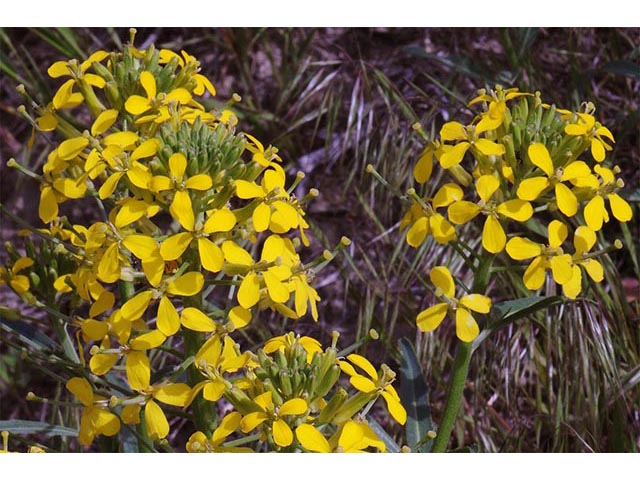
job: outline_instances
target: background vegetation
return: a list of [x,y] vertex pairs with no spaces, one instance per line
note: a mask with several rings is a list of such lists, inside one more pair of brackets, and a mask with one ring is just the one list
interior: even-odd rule
[[[415,314],[433,301],[423,283],[429,268],[446,260],[437,244],[426,242],[417,252],[406,245],[398,228],[403,209],[392,193],[364,172],[369,162],[395,187],[404,192],[411,184],[411,173],[422,144],[410,126],[417,121],[434,134],[448,119],[469,120],[472,116],[465,103],[481,88],[499,84],[542,93],[544,100],[566,108],[577,108],[582,100],[597,104],[596,118],[612,130],[617,140],[611,160],[620,165],[635,215],[627,230],[604,229],[606,239],[624,238],[628,248],[612,255],[606,266],[606,281],[577,301],[550,308],[546,313],[512,325],[487,340],[473,358],[463,408],[454,435],[453,448],[471,446],[476,450],[516,452],[637,451],[640,447],[640,306],[638,254],[640,247],[640,145],[639,141],[640,29],[471,29],[467,28],[401,29],[205,29],[141,28],[135,44],[186,50],[200,60],[204,73],[213,80],[223,104],[235,92],[243,97],[237,106],[241,128],[278,147],[290,173],[301,169],[307,175],[300,189],[318,188],[322,194],[309,208],[315,254],[345,235],[354,240],[349,250],[323,271],[316,284],[322,298],[320,322],[300,321],[293,327],[300,333],[311,332],[327,344],[334,329],[350,340],[360,340],[374,327],[382,337],[361,347],[397,369],[399,361],[398,339],[405,336],[414,344],[430,391],[434,422],[439,421],[455,344],[452,325],[444,325],[433,334],[416,333]],[[19,82],[40,102],[51,98],[54,84],[46,76],[46,66],[62,58],[84,58],[89,51],[118,48],[129,36],[127,29],[0,29],[0,202],[9,210],[37,225],[37,185],[7,169],[6,162],[12,156],[38,171],[49,148],[41,135],[32,149],[26,148],[32,128],[15,110],[24,101],[14,90]],[[27,391],[46,392],[51,397],[62,388],[38,363],[21,356],[16,339],[3,331],[0,366],[0,419],[50,420],[56,409],[24,400]],[[498,276],[489,290],[496,300],[512,298],[517,286]],[[14,241],[18,227],[6,217],[0,217],[2,241]],[[0,286],[0,304],[9,303],[9,291]],[[264,321],[264,338],[279,329]],[[463,264],[452,263],[451,272],[465,275]]]

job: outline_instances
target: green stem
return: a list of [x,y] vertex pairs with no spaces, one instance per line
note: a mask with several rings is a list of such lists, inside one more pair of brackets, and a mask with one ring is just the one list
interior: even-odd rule
[[458,345],[454,362],[453,373],[450,384],[442,420],[435,439],[432,452],[439,453],[445,452],[448,444],[460,406],[466,380],[472,352],[472,343],[460,342]]
[[[472,342],[459,342],[456,351],[456,355],[454,361],[452,377],[450,382],[442,420],[438,430],[436,438],[433,445],[433,452],[438,453],[445,452],[459,411],[469,368],[470,361],[473,350],[473,346]],[[473,293],[485,293],[489,282],[493,255],[485,255],[480,257],[477,268],[475,270],[474,282],[471,289]]]

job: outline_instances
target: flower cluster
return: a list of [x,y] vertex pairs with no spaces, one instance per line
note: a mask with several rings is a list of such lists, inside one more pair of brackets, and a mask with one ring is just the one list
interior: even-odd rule
[[[245,133],[237,133],[232,101],[219,109],[207,110],[204,105],[217,93],[212,83],[201,73],[198,61],[186,52],[134,48],[133,41],[120,53],[96,52],[84,61],[58,61],[48,69],[49,77],[65,80],[47,106],[37,106],[34,127],[41,131],[56,131],[63,138],[49,154],[40,174],[24,171],[40,181],[39,217],[46,226],[35,232],[46,240],[0,271],[0,278],[28,303],[38,306],[76,330],[78,374],[69,379],[65,387],[83,406],[79,426],[79,442],[88,447],[97,435],[116,436],[124,424],[138,433],[140,443],[166,440],[178,410],[194,411],[194,424],[208,431],[193,434],[187,447],[191,451],[230,451],[225,439],[239,429],[244,435],[257,431],[267,447],[274,450],[345,451],[386,448],[359,412],[382,395],[395,419],[403,424],[406,414],[392,385],[395,376],[385,365],[379,374],[365,358],[354,354],[338,360],[335,342],[324,352],[315,339],[287,335],[270,339],[257,354],[235,342],[233,333],[247,328],[265,309],[293,320],[308,315],[317,321],[319,296],[312,284],[317,269],[332,258],[332,251],[305,263],[297,250],[309,244],[304,206],[318,192],[314,189],[302,199],[293,194],[302,173],[289,184],[278,150]],[[70,222],[77,205],[100,215],[94,222]],[[236,409],[216,423],[216,402],[223,398]],[[343,368],[357,392],[351,396],[337,382]],[[205,422],[203,410],[208,410],[213,423]],[[41,258],[51,258],[51,265],[41,266]],[[345,238],[335,251],[349,244]],[[356,373],[353,364],[368,375]]]
[[[597,258],[605,250],[591,251],[598,241],[597,234],[612,217],[622,223],[632,219],[632,207],[617,193],[625,183],[615,176],[621,171],[617,166],[607,166],[606,153],[612,149],[614,138],[610,130],[595,120],[593,104],[585,103],[580,111],[574,112],[543,103],[539,95],[497,87],[495,91],[482,91],[468,105],[482,105],[482,110],[468,126],[453,120],[444,124],[437,139],[428,141],[415,166],[414,177],[419,184],[428,184],[436,164],[447,172],[451,181],[440,187],[435,193],[422,196],[410,189],[411,204],[400,225],[407,228],[405,241],[413,247],[419,247],[429,236],[441,244],[455,243],[474,255],[473,247],[458,239],[462,226],[482,217],[481,256],[500,256],[502,263],[530,261],[524,272],[523,281],[527,289],[536,290],[544,285],[548,270],[567,298],[575,299],[583,289],[583,269],[595,283],[604,280],[603,268]],[[417,318],[418,327],[425,332],[435,329],[450,310],[455,311],[458,338],[466,342],[472,341],[480,330],[468,310],[484,313],[490,312],[491,302],[484,296],[467,296],[455,301],[453,280],[446,267],[436,267],[431,272],[431,279],[436,288],[436,296],[444,296],[446,301],[420,312]],[[573,231],[573,245],[566,244]],[[417,130],[427,137],[418,125]]]

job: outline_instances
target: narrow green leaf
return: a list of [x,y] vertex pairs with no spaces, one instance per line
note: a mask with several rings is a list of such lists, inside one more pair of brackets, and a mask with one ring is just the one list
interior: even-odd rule
[[412,345],[406,338],[401,338],[399,344],[402,360],[400,371],[400,383],[399,394],[403,405],[407,411],[406,434],[408,444],[412,451],[425,453],[431,451],[433,441],[426,436],[428,432],[434,430],[429,405],[428,387],[423,377],[420,365]]
[[607,63],[602,67],[602,71],[616,75],[621,75],[636,79],[640,79],[640,69],[637,64],[630,61],[622,60],[615,60]]
[[19,435],[36,434],[51,436],[62,436],[77,437],[78,433],[76,429],[62,426],[54,425],[44,422],[39,421],[17,420],[7,420],[5,421],[0,421],[0,431],[7,431],[13,434]]
[[502,302],[494,305],[489,316],[492,320],[490,324],[480,332],[479,336],[474,341],[474,350],[487,338],[494,332],[503,327],[530,314],[546,309],[551,306],[560,303],[564,300],[561,296],[540,297],[535,296]]
[[0,326],[2,329],[15,335],[24,343],[38,350],[49,351],[56,351],[57,345],[48,337],[28,323],[17,320],[13,321],[5,318],[0,318]]

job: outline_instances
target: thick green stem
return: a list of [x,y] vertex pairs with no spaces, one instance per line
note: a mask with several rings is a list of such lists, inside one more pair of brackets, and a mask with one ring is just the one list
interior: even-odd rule
[[[215,404],[205,400],[200,393],[193,402],[191,406],[193,413],[193,419],[196,429],[203,432],[208,437],[211,435],[216,425],[217,419]],[[191,331],[187,329],[183,329],[183,334],[185,349],[185,357],[195,356],[198,351],[205,341],[203,333]],[[204,379],[194,364],[187,368],[187,381],[190,386],[194,386]]]
[[442,420],[435,439],[432,452],[439,453],[445,452],[448,444],[460,406],[468,371],[472,350],[472,343],[460,342],[458,345],[453,367],[453,372],[450,384]]
[[[450,438],[461,403],[464,389],[469,368],[470,361],[473,350],[473,343],[459,342],[457,347],[456,354],[454,361],[452,377],[450,383],[442,419],[433,446],[433,452],[438,453],[445,452]],[[489,282],[491,265],[493,260],[493,254],[480,257],[478,265],[474,272],[474,281],[471,289],[473,293],[485,294]]]

